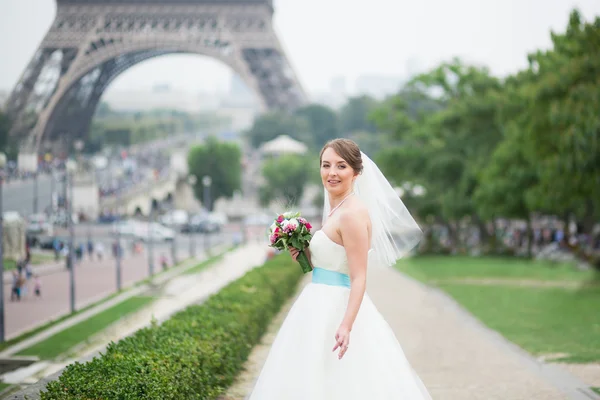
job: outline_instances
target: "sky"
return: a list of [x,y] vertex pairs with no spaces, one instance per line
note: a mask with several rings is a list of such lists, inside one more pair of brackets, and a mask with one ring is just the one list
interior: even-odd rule
[[[345,77],[349,85],[360,75],[407,77],[410,71],[427,69],[457,56],[468,62],[487,66],[496,75],[505,76],[525,67],[527,53],[550,46],[550,31],[564,32],[570,10],[577,7],[588,21],[600,15],[600,0],[319,0],[275,0],[274,22],[276,31],[303,86],[309,94],[328,92],[332,78]],[[53,20],[56,8],[55,0],[0,0],[0,90],[12,90]],[[119,76],[108,90],[141,90],[162,84],[189,91],[214,92],[228,90],[232,71],[226,65],[206,57],[194,55],[173,55],[160,57],[136,65]]]

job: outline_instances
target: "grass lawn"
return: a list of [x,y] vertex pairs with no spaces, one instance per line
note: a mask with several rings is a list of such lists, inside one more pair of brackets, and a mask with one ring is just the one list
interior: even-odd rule
[[19,352],[18,355],[37,356],[43,359],[52,359],[61,354],[67,351],[76,345],[83,342],[89,337],[99,332],[126,315],[138,310],[155,299],[151,297],[139,296],[135,296],[124,301],[106,310],[56,334],[34,345]]
[[591,388],[592,390],[593,391],[598,394],[600,394],[600,388],[593,387]]
[[7,388],[13,385],[5,383],[4,382],[0,382],[0,392],[4,391]]
[[600,362],[600,313],[597,306],[600,302],[600,285],[574,287],[525,287],[507,284],[494,284],[460,283],[455,279],[474,278],[528,279],[544,282],[550,281],[571,283],[590,281],[597,277],[593,272],[577,270],[567,265],[558,265],[529,261],[498,258],[438,257],[417,257],[398,263],[398,269],[424,282],[432,282],[451,296],[485,324],[534,355],[564,353],[558,360],[568,362]]
[[[38,265],[46,263],[51,263],[55,261],[54,255],[48,254],[35,253],[31,253],[31,265]],[[4,270],[6,271],[11,270],[16,268],[16,261],[11,259],[4,259]]]
[[442,256],[424,256],[403,260],[397,264],[400,270],[422,281],[450,279],[478,278],[485,279],[493,278],[504,279],[527,279],[552,281],[586,282],[596,280],[600,283],[600,275],[594,271],[581,271],[569,264],[560,264],[543,261],[536,261],[521,259],[490,257]]

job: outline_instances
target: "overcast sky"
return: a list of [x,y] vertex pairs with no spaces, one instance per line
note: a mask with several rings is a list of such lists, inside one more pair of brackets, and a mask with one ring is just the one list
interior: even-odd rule
[[[431,67],[454,56],[459,56],[470,62],[486,65],[495,73],[502,76],[513,72],[525,66],[527,52],[550,46],[550,30],[564,31],[570,10],[577,7],[588,21],[600,14],[600,0],[309,0],[275,0],[275,23],[277,32],[302,83],[309,93],[324,92],[328,90],[332,77],[345,76],[350,85],[358,75],[382,75],[405,76],[409,65],[425,68]],[[54,19],[56,5],[54,0],[0,0],[0,90],[11,90]],[[174,87],[195,91],[225,90],[229,85],[231,70],[222,64],[201,56],[176,55],[157,58],[138,65],[123,73],[112,85],[111,90],[147,88],[157,83],[170,84]]]

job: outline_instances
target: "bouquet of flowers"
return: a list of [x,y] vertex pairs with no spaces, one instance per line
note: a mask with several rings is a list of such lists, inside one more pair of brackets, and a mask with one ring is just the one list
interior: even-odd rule
[[304,274],[310,272],[312,268],[307,256],[304,251],[313,235],[309,232],[312,227],[310,223],[304,218],[302,218],[300,212],[287,212],[278,216],[271,226],[269,234],[270,246],[279,250],[288,250],[290,245],[300,251],[297,259]]

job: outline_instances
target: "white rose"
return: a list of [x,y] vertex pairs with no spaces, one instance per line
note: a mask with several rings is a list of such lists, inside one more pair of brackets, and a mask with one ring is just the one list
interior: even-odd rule
[[298,221],[296,218],[293,218],[289,220],[289,224],[291,224],[297,227],[299,226],[299,222]]

